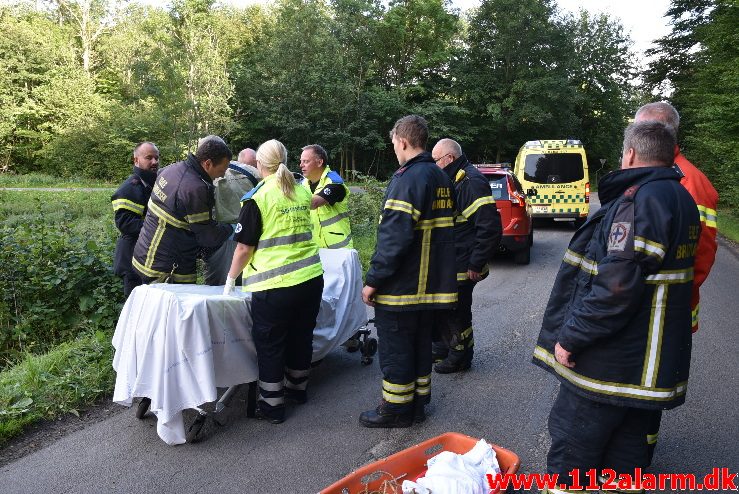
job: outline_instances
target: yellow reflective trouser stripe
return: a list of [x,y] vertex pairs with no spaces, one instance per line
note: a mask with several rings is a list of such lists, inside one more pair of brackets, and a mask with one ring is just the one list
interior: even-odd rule
[[460,335],[463,339],[465,339],[470,336],[470,335],[472,332],[472,327],[469,327],[461,332]]
[[534,353],[534,357],[551,367],[555,372],[571,383],[583,389],[608,395],[653,401],[665,401],[674,399],[685,394],[687,390],[687,381],[677,383],[673,388],[647,388],[643,386],[622,383],[602,381],[583,376],[557,362],[553,354],[538,345]]
[[198,223],[205,222],[210,220],[210,214],[209,210],[204,212],[198,213],[184,216],[188,223]]
[[382,382],[382,393],[383,397],[387,402],[400,404],[412,402],[415,388],[415,381],[407,384],[397,384],[384,380]]
[[172,226],[183,229],[189,229],[189,225],[187,222],[179,220],[174,217],[168,213],[158,206],[150,199],[148,205],[149,210],[151,210],[158,218],[163,220]]
[[419,395],[424,396],[430,394],[431,375],[416,378],[416,386],[415,393]]
[[[163,278],[171,275],[169,273],[163,272],[148,268],[140,263],[134,258],[132,260],[132,265],[145,276],[152,278]],[[186,274],[188,275],[173,273],[171,277],[173,281],[185,283],[195,283],[197,280],[197,274]]]
[[414,221],[417,221],[421,214],[418,210],[413,207],[413,205],[407,202],[394,199],[389,199],[385,202],[384,209],[391,209],[407,213],[411,215]]
[[430,374],[422,377],[418,377],[416,380],[416,385],[421,386],[426,386],[430,384],[431,379],[431,375]]
[[568,248],[563,258],[563,261],[588,273],[594,275],[598,275],[598,267],[596,262],[585,257],[569,249]]
[[155,256],[157,250],[162,237],[166,229],[166,222],[159,218],[157,227],[153,235],[151,243],[147,252],[147,256],[145,262],[145,266],[150,269],[153,264]]
[[413,393],[406,395],[398,395],[387,392],[383,390],[382,395],[384,400],[390,403],[403,404],[412,402],[414,397]]
[[654,256],[663,261],[665,254],[665,246],[657,242],[652,241],[640,236],[634,236],[634,250],[642,252],[648,255]]
[[717,228],[717,214],[715,210],[698,204],[698,208],[701,222],[704,222],[708,227]]
[[495,201],[491,194],[490,196],[485,196],[477,199],[469,206],[463,211],[462,210],[462,215],[466,217],[466,218],[470,218],[480,207],[486,204],[490,204],[495,205]]
[[655,444],[657,443],[659,434],[658,433],[656,434],[647,434],[646,439],[647,437],[647,444]]
[[692,327],[694,327],[698,325],[699,317],[699,304],[697,304],[693,309],[691,313],[692,323]]
[[375,301],[380,304],[396,306],[410,304],[414,304],[447,303],[454,303],[458,300],[457,292],[452,293],[419,294],[407,295],[378,295],[375,297]]
[[415,381],[407,384],[397,384],[384,380],[383,379],[382,384],[383,389],[389,392],[401,394],[406,393],[412,393],[415,388]]
[[677,284],[691,282],[694,276],[693,268],[685,268],[687,269],[673,270],[664,270],[652,275],[646,276],[646,284]]
[[117,199],[112,201],[113,210],[117,211],[120,209],[125,209],[133,212],[139,215],[139,216],[143,216],[145,208],[145,205],[139,204],[129,200],[125,199]]
[[650,320],[641,385],[650,388],[655,387],[659,368],[660,354],[664,324],[668,288],[668,284],[660,284],[655,289],[652,301],[652,307],[650,316]]

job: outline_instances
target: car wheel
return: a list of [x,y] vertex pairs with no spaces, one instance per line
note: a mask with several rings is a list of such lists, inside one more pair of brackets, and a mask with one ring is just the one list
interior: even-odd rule
[[526,248],[520,251],[515,253],[514,258],[515,264],[526,265],[530,263],[530,247],[526,247]]
[[534,242],[534,233],[533,226],[529,235],[529,239],[528,244],[529,246],[533,246]]

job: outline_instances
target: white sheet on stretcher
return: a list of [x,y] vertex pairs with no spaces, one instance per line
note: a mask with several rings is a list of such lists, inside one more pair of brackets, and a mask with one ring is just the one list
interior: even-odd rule
[[[167,444],[180,444],[186,442],[181,410],[217,400],[217,388],[255,381],[258,376],[255,347],[251,335],[250,294],[238,292],[236,296],[222,296],[223,287],[158,284],[136,287],[124,306],[112,341],[115,351],[113,366],[117,373],[113,401],[130,407],[133,397],[148,397],[152,400],[150,409],[157,417],[157,433]],[[320,255],[324,270],[324,290],[313,343],[313,361],[319,360],[348,339],[367,322],[366,309],[361,300],[362,278],[358,253],[352,249],[320,249]]]

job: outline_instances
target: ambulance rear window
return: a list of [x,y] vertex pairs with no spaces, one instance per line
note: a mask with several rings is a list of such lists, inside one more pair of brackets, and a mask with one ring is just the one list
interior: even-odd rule
[[551,154],[531,154],[526,156],[524,175],[525,180],[536,183],[543,184],[549,183],[554,184],[575,182],[584,179],[584,173],[582,155],[578,153],[555,153]]
[[493,198],[496,200],[510,200],[507,184],[507,179],[506,175],[486,175],[490,185]]

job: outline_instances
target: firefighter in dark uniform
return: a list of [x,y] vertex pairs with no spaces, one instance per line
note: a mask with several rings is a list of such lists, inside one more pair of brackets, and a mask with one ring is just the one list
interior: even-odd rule
[[458,143],[450,139],[442,139],[433,147],[432,156],[437,165],[442,168],[453,182],[456,194],[456,212],[454,229],[456,252],[456,272],[459,296],[457,307],[436,320],[434,340],[434,358],[444,359],[433,367],[437,373],[453,373],[468,369],[472,362],[474,341],[472,325],[472,295],[475,284],[489,275],[488,261],[496,251],[502,235],[501,220],[488,181],[467,159]]
[[587,485],[587,470],[611,468],[618,474],[633,474],[635,468],[644,468],[648,461],[648,446],[644,439],[653,410],[674,408],[684,403],[689,373],[691,346],[691,300],[695,252],[701,229],[697,208],[673,168],[675,137],[673,129],[660,122],[640,122],[626,128],[621,170],[606,175],[598,184],[602,207],[574,235],[566,252],[550,296],[534,355],[534,362],[556,376],[560,382],[560,390],[549,417],[549,431],[552,441],[547,460],[548,471],[566,479],[570,470],[579,468],[581,485]]
[[312,237],[310,213],[311,193],[297,183],[285,164],[287,160],[287,151],[280,141],[273,140],[262,143],[257,152],[257,167],[264,179],[243,197],[242,208],[234,237],[237,243],[224,291],[227,296],[234,287],[236,277],[243,272],[242,290],[252,292],[251,313],[253,322],[252,333],[256,347],[259,373],[259,394],[257,416],[279,424],[285,419],[285,397],[301,404],[307,401],[306,390],[312,355],[312,340],[321,301],[323,286],[323,271],[317,246]]
[[375,322],[379,338],[379,359],[383,375],[381,404],[375,409],[361,413],[360,423],[367,427],[405,427],[425,419],[424,405],[430,400],[431,356],[431,333],[434,319],[440,310],[454,308],[457,298],[455,263],[447,261],[447,253],[454,250],[453,222],[454,202],[453,184],[446,174],[435,165],[429,153],[424,151],[428,137],[427,123],[421,116],[411,115],[399,119],[391,132],[393,146],[400,165],[387,187],[377,233],[377,242],[362,294],[364,302],[375,307]]
[[153,189],[142,229],[135,247],[132,265],[146,283],[168,281],[179,283],[196,283],[196,259],[202,248],[218,248],[233,234],[233,228],[230,224],[218,223],[213,219],[214,197],[213,179],[224,176],[231,158],[231,152],[223,140],[216,136],[207,136],[200,141],[195,155],[190,154],[185,161],[178,162],[164,168],[159,174]]
[[147,205],[157,174],[159,159],[159,151],[155,144],[148,142],[142,142],[135,147],[133,153],[133,172],[111,197],[112,206],[114,211],[115,224],[120,233],[116,246],[113,267],[115,274],[123,278],[124,295],[126,299],[133,289],[142,283],[141,276],[132,268],[132,259],[134,248],[143,224],[147,209]]

